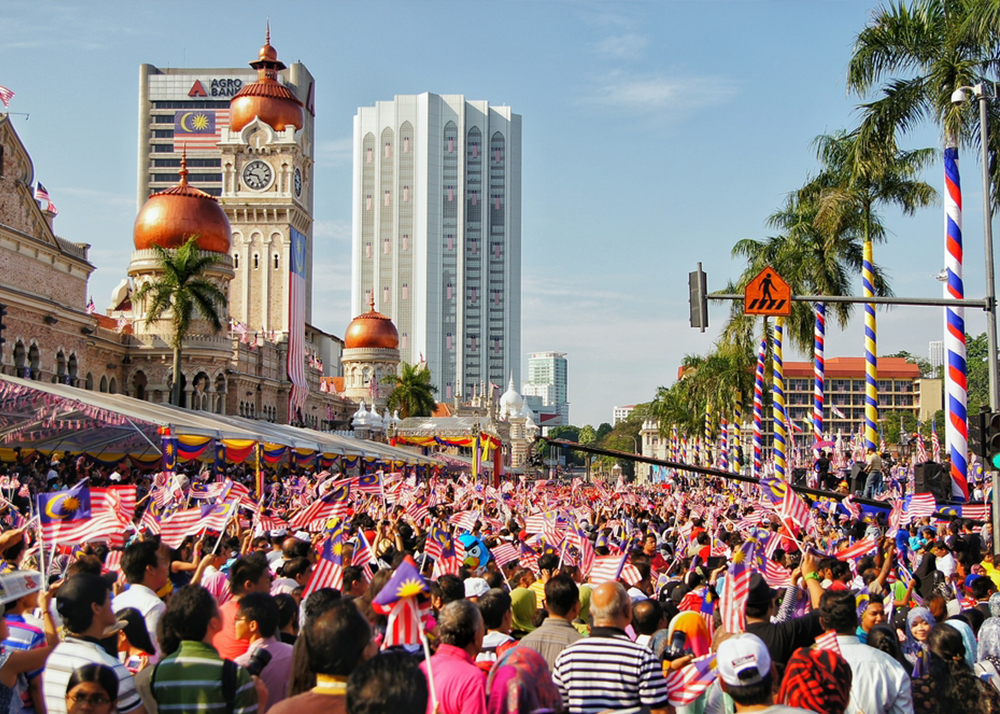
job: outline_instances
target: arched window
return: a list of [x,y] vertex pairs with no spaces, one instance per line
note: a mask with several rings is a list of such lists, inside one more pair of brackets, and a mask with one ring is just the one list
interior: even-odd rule
[[106,375],[103,375],[100,382],[100,386],[99,391],[102,393],[108,393],[108,380]]
[[28,352],[28,361],[31,371],[31,379],[38,380],[40,379],[40,353],[37,345],[32,344]]
[[87,373],[85,380],[85,388],[88,390],[93,391],[94,387],[94,381],[93,377],[91,373]]
[[108,393],[113,394],[117,394],[118,387],[116,378],[113,376],[109,382],[108,389]]
[[75,354],[71,354],[69,358],[67,371],[68,373],[69,383],[75,385],[78,377],[78,362]]
[[65,382],[66,376],[66,359],[64,354],[61,350],[57,353],[56,360],[56,381],[60,383]]

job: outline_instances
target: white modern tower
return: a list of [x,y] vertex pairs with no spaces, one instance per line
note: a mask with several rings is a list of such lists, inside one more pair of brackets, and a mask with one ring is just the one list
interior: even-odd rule
[[405,362],[427,361],[440,401],[505,384],[511,373],[519,384],[521,298],[521,117],[505,106],[496,108],[485,101],[467,101],[463,95],[397,95],[396,98],[359,109],[354,125],[352,305],[355,315],[367,310],[373,293],[377,310],[393,319],[400,334],[400,358]]

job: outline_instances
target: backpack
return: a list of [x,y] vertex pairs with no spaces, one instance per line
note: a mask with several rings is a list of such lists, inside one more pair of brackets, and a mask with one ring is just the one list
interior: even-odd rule
[[[223,659],[222,678],[221,677],[223,697],[226,704],[225,714],[233,714],[234,710],[239,667],[234,661],[227,659]],[[153,668],[150,677],[150,692],[155,694],[155,681],[159,662]]]

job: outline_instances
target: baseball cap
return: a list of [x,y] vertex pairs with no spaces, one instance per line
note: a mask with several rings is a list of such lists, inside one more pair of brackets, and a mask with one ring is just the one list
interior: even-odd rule
[[749,591],[746,602],[751,605],[761,605],[769,603],[776,598],[778,594],[778,590],[771,588],[763,577],[759,572],[754,572],[751,576],[749,587]]
[[767,647],[761,639],[754,634],[743,633],[724,640],[719,646],[717,653],[717,672],[726,685],[733,687],[749,686],[761,682],[770,674],[771,660]]
[[480,597],[485,594],[490,590],[490,586],[486,580],[482,578],[473,577],[464,580],[465,598],[476,597]]

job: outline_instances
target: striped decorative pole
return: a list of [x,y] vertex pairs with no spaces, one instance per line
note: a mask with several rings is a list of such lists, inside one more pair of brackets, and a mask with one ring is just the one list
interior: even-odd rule
[[[946,306],[945,311],[945,334],[946,366],[945,381],[946,443],[951,456],[951,480],[962,492],[967,501],[969,496],[967,465],[968,434],[967,423],[967,375],[964,309],[959,306]],[[946,298],[964,299],[962,225],[962,205],[957,146],[945,147],[944,156],[946,193],[945,198],[946,236],[945,263],[948,279],[943,293]]]
[[[864,448],[877,450],[878,410],[878,369],[876,320],[874,303],[865,303],[865,357],[866,363],[865,417]],[[868,240],[864,242],[863,263],[863,297],[874,297],[872,259],[872,242]]]
[[729,426],[728,422],[724,416],[720,416],[720,424],[719,429],[720,433],[719,454],[719,468],[724,471],[728,471],[729,436]]
[[712,457],[712,443],[713,439],[712,432],[712,408],[710,403],[707,403],[705,411],[703,449],[702,455],[704,460],[705,465],[710,466],[713,464]]
[[753,462],[752,475],[756,478],[760,477],[762,464],[762,450],[763,398],[764,376],[767,343],[766,334],[759,347],[755,376],[755,381],[753,405]]
[[732,470],[736,473],[741,473],[741,462],[739,452],[741,444],[742,410],[742,393],[738,393],[734,407],[730,441]]
[[[814,335],[814,405],[813,420],[814,442],[823,441],[823,433],[825,374],[825,303],[817,303],[815,308],[816,312]],[[815,456],[818,460],[820,448],[814,447]]]
[[787,438],[785,408],[782,348],[784,317],[777,317],[775,323],[773,350],[773,407],[772,411],[773,421],[773,453],[775,473],[775,477],[785,481]]
[[671,460],[676,462],[678,460],[679,452],[678,432],[678,428],[675,423],[671,428]]

